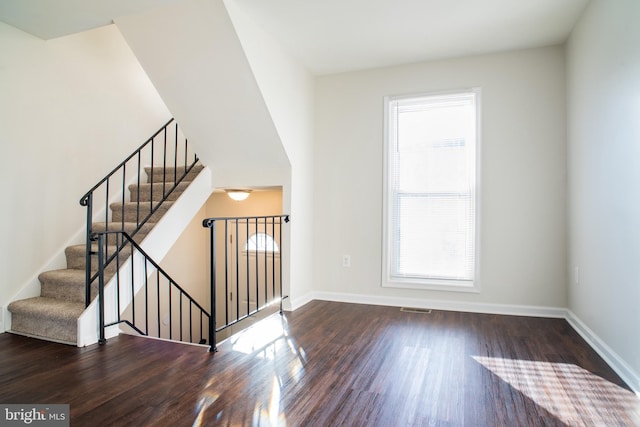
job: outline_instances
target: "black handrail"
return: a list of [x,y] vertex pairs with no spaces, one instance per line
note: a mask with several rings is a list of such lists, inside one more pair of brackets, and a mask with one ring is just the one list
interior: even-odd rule
[[[85,306],[89,305],[91,301],[90,285],[97,277],[97,273],[92,273],[92,262],[91,237],[94,232],[94,221],[101,218],[104,223],[104,231],[126,231],[132,238],[154,214],[193,168],[198,161],[197,155],[190,154],[187,139],[181,135],[177,124],[172,118],[145,142],[80,198],[80,205],[87,207],[86,224],[86,264],[85,287]],[[126,186],[137,185],[138,192],[134,204],[135,220],[126,217],[127,192]],[[141,177],[143,170],[143,155],[148,163],[146,167],[150,194],[148,202],[141,202],[140,191]],[[111,263],[121,248],[116,245],[104,260],[106,266]],[[104,209],[104,215],[94,218],[96,196],[100,197],[101,202],[97,209]],[[157,169],[162,169],[162,182],[155,182]],[[115,181],[117,186],[115,194],[111,191],[111,181]],[[173,176],[167,173],[167,166],[173,166]],[[168,146],[168,136],[172,136],[174,141]],[[128,175],[127,166],[134,169],[132,174]],[[116,210],[115,201],[120,202],[120,207]],[[113,221],[114,217],[120,216],[119,220]],[[168,156],[173,157],[173,161],[168,161]],[[159,200],[154,200],[154,195],[159,196]]]
[[[217,351],[216,342],[216,333],[240,322],[279,302],[279,313],[283,313],[282,301],[288,297],[283,295],[282,282],[282,260],[281,256],[283,249],[282,226],[290,221],[289,215],[275,215],[273,216],[229,217],[208,218],[203,221],[203,227],[210,229],[210,263],[211,269],[210,278],[212,333],[211,341],[213,351]],[[221,300],[219,308],[216,293],[219,282],[223,282],[225,298],[223,306]],[[223,235],[218,233],[217,223],[223,223]],[[246,298],[246,305],[240,305],[241,294]],[[244,264],[240,264],[240,252],[246,257]],[[246,243],[242,250],[240,235],[243,235],[242,241]],[[235,291],[235,304],[228,304],[232,300]],[[224,319],[218,323],[218,314]],[[222,253],[219,252],[218,245],[222,245]],[[229,236],[235,236],[235,240],[230,241]],[[251,255],[255,257],[254,261],[250,262]],[[224,269],[219,268],[222,261]],[[250,300],[255,297],[254,305]]]
[[[106,344],[105,331],[107,327],[123,323],[129,326],[141,335],[202,344],[207,343],[214,349],[212,316],[182,287],[165,272],[132,238],[128,233],[119,231],[93,233],[90,239],[98,245],[98,299],[99,343]],[[109,235],[114,235],[119,247],[131,246],[131,254],[122,255],[119,251],[115,257],[115,301],[110,301],[116,308],[116,318],[106,323],[105,318],[105,302],[104,289],[106,280],[105,263],[107,256],[105,249]],[[136,320],[136,306],[135,277],[142,277],[143,282],[141,286],[144,292],[143,320]],[[121,312],[121,293],[126,290],[131,296],[129,318],[125,318]],[[129,271],[122,268],[124,263],[123,257],[130,260]],[[143,273],[136,276],[136,270],[142,262]],[[156,329],[149,326],[153,315]],[[166,324],[161,318],[163,311],[167,320]],[[142,261],[136,261],[137,253],[142,257]],[[176,325],[173,321],[176,315],[179,317]],[[178,334],[174,337],[174,330],[177,325]],[[125,280],[127,272],[131,280]],[[183,311],[184,306],[188,307],[188,312]],[[194,326],[199,333],[194,335]],[[155,269],[155,273],[148,271]],[[165,298],[160,298],[163,293]]]

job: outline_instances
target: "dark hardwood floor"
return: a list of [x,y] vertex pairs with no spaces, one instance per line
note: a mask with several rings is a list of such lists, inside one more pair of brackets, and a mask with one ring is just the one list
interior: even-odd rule
[[197,347],[122,335],[109,341],[107,345],[78,348],[7,334],[0,334],[0,403],[70,403],[71,426],[214,426],[407,426],[640,426],[640,400],[564,320],[435,311],[430,314],[405,313],[396,308],[315,301],[283,317],[275,315],[222,343],[214,356]]

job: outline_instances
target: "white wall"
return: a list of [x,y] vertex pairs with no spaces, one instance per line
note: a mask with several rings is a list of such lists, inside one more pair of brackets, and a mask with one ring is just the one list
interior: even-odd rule
[[[315,284],[318,291],[381,297],[381,303],[387,298],[445,300],[472,303],[559,307],[566,306],[565,267],[565,83],[564,52],[562,46],[545,48],[356,72],[319,77],[316,86],[315,179]],[[383,136],[383,96],[446,90],[473,86],[482,87],[482,105],[481,292],[477,294],[451,292],[389,289],[381,287]],[[351,268],[344,268],[341,264],[342,254],[351,254]]]
[[2,153],[0,157],[5,201],[0,212],[0,269],[3,275],[3,283],[0,287],[0,306],[5,306],[22,286],[37,282],[37,275],[48,265],[64,268],[63,249],[75,235],[85,227],[85,209],[79,205],[79,199],[84,193],[170,118],[170,114],[115,27],[110,26],[45,42],[0,22],[0,139]]
[[250,196],[243,201],[234,201],[223,192],[214,192],[209,198],[206,204],[206,218],[220,217],[266,216],[283,214],[283,191],[274,189],[267,189],[252,192]]
[[117,18],[115,22],[165,102],[170,109],[204,164],[211,168],[215,185],[222,180],[240,185],[281,185],[288,181],[290,174],[290,164],[222,0],[184,0],[180,2],[156,8],[140,14]]
[[284,187],[284,213],[291,214],[290,233],[290,251],[288,256],[283,257],[284,269],[290,273],[290,277],[285,279],[285,290],[289,287],[290,300],[286,301],[287,306],[294,305],[313,289],[314,276],[313,269],[313,228],[315,215],[313,201],[314,165],[313,161],[314,77],[285,51],[281,47],[273,38],[258,26],[232,1],[224,1],[229,13],[259,87],[291,164],[291,184]]
[[569,289],[569,308],[627,364],[629,376],[636,378],[635,390],[640,390],[640,311],[638,307],[640,300],[640,176],[640,24],[640,2],[633,0],[596,0],[591,3],[569,40],[567,50],[568,107],[569,237],[568,245]]

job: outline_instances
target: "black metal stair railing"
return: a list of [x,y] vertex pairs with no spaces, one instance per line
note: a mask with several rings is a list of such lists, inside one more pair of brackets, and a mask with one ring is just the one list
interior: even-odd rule
[[216,334],[278,303],[282,315],[282,301],[288,297],[283,295],[282,278],[283,225],[290,221],[289,215],[270,216],[208,218],[203,221],[203,227],[210,228],[210,277],[211,335],[212,350],[217,352],[216,341]]
[[[138,245],[128,233],[119,231],[93,233],[91,240],[97,244],[98,265],[97,276],[99,343],[106,343],[105,331],[107,327],[124,323],[141,335],[193,343],[208,344],[213,347],[213,321],[208,311],[201,305],[183,288],[179,285]],[[113,261],[115,268],[111,270],[112,277],[106,267],[107,253],[105,249],[108,243],[108,236],[113,236],[120,248],[127,249],[117,252]],[[105,285],[110,279],[115,287],[110,294],[109,301],[105,300]],[[109,319],[105,319],[105,306],[110,307]]]
[[[149,220],[197,163],[198,159],[196,155],[190,152],[187,140],[181,133],[176,122],[171,119],[138,148],[87,192],[80,200],[80,204],[87,207],[86,222],[86,256],[85,305],[89,305],[91,301],[90,285],[97,277],[97,273],[92,273],[92,237],[95,231],[105,232],[114,231],[126,231],[129,236],[135,237],[145,223]],[[144,168],[148,168],[149,201],[141,201],[140,192]],[[114,260],[121,248],[117,244],[104,247],[108,254],[104,262],[108,265]],[[133,203],[128,196],[127,186],[137,186],[138,195]],[[126,204],[135,211],[135,218],[127,217]],[[114,206],[121,218],[117,221],[113,221],[115,215]],[[162,170],[160,181],[154,171]],[[101,230],[96,230],[94,225],[102,222]],[[154,201],[154,195],[159,199]]]

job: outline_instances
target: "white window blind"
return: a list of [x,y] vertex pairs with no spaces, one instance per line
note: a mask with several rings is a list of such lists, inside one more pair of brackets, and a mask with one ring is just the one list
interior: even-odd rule
[[387,148],[386,159],[385,276],[383,282],[392,285],[411,283],[416,284],[473,288],[476,280],[477,219],[478,99],[478,89],[461,92],[386,99]]

